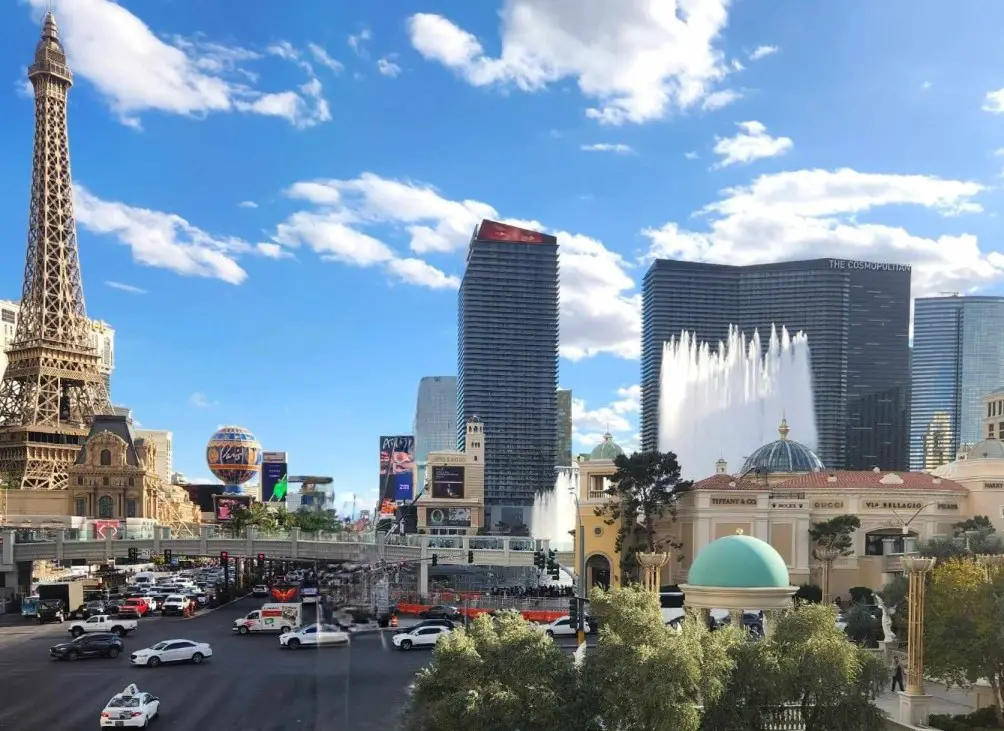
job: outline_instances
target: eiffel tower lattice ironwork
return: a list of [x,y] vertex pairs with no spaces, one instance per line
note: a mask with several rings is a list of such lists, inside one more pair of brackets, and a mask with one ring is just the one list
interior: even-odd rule
[[[95,414],[110,413],[109,391],[99,368],[100,359],[88,332],[77,246],[67,126],[67,95],[73,80],[51,11],[46,14],[28,77],[34,89],[35,105],[34,147],[26,257],[20,314],[13,343],[7,352],[8,364],[0,386],[0,477],[7,489],[65,490],[68,467],[74,462],[88,432],[88,422]],[[6,489],[0,505],[0,521],[6,521]]]

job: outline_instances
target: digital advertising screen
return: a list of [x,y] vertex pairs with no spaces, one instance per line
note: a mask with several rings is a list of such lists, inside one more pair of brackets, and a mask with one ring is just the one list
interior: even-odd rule
[[234,512],[240,509],[249,507],[253,500],[253,497],[249,495],[239,495],[226,494],[214,496],[216,522],[228,522],[233,519]]
[[408,502],[414,498],[415,438],[410,434],[400,436],[380,436],[380,466],[379,470],[380,486],[380,495],[382,499],[398,502]]
[[426,508],[427,526],[431,528],[448,527],[471,527],[471,508]]
[[261,502],[281,501],[285,499],[286,494],[288,466],[287,462],[263,462],[261,477]]
[[432,470],[431,483],[431,493],[433,498],[442,499],[463,499],[464,493],[465,467],[453,465],[433,465]]

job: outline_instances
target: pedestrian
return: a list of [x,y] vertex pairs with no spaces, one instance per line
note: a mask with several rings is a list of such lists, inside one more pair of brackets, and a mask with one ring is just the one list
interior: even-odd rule
[[901,664],[899,658],[895,658],[893,667],[892,684],[891,690],[895,692],[898,686],[900,691],[904,691],[904,672]]

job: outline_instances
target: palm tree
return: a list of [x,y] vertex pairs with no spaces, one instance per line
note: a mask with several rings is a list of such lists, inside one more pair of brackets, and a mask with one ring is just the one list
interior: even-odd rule
[[248,506],[240,508],[234,512],[230,524],[230,528],[235,537],[243,535],[250,526],[260,530],[273,530],[276,526],[276,517],[268,507],[261,503],[252,503]]

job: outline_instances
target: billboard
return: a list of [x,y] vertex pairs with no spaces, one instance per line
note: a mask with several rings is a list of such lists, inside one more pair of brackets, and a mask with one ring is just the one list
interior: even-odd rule
[[471,508],[427,508],[426,514],[427,518],[427,525],[429,528],[452,527],[471,527]]
[[254,499],[249,495],[230,494],[214,495],[215,517],[217,522],[229,522],[233,517],[234,512],[240,509],[249,507]]
[[261,502],[281,501],[285,499],[286,489],[288,485],[287,479],[288,465],[285,461],[266,461],[262,463],[261,484]]
[[434,465],[431,469],[431,497],[439,499],[464,499],[464,493],[465,467],[453,465]]
[[382,499],[398,502],[411,501],[414,497],[414,463],[415,438],[411,434],[402,436],[380,436],[380,495]]
[[492,242],[504,242],[550,244],[557,244],[557,239],[553,236],[486,219],[483,219],[476,236],[479,241]]
[[218,483],[190,484],[183,486],[187,492],[191,501],[198,505],[201,512],[206,513],[211,513],[215,511],[215,497],[224,493],[226,486]]

